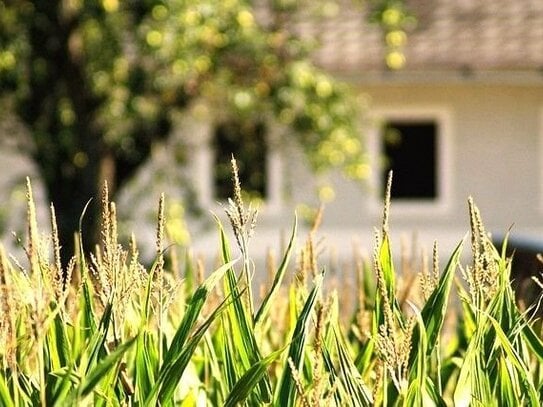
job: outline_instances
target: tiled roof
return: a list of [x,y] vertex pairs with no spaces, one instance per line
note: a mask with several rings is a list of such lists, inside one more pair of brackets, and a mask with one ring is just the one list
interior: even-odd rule
[[[407,43],[403,49],[406,60],[404,71],[446,70],[517,71],[543,69],[543,0],[407,0],[408,11],[418,20],[416,26],[407,32]],[[385,69],[385,49],[381,27],[367,22],[367,10],[355,7],[353,0],[339,0],[337,13],[331,17],[312,18],[307,14],[301,14],[292,28],[303,37],[317,39],[321,45],[313,55],[317,64],[333,72],[355,73],[361,71],[379,71]]]

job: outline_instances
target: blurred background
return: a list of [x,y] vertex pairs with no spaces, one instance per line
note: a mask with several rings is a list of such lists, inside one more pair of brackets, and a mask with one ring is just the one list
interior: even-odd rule
[[55,205],[65,260],[72,254],[74,232],[87,201],[93,199],[83,223],[89,249],[98,241],[100,189],[106,180],[117,206],[124,237],[134,231],[144,258],[151,261],[154,251],[156,209],[160,192],[166,193],[169,240],[207,256],[214,256],[218,242],[210,210],[223,217],[221,205],[231,193],[230,157],[236,156],[246,197],[259,203],[260,215],[251,251],[262,258],[270,247],[276,249],[298,213],[302,225],[310,225],[321,203],[325,206],[321,232],[332,268],[351,258],[355,245],[372,248],[373,230],[380,222],[386,173],[393,170],[391,227],[397,246],[404,240],[414,253],[437,239],[445,254],[470,230],[466,200],[472,194],[488,227],[499,239],[510,227],[517,240],[536,245],[543,235],[543,2],[536,0],[313,0],[170,0],[158,1],[79,0],[1,1],[0,6],[0,226],[5,246],[16,247],[13,231],[24,241],[25,202],[24,177],[31,176],[43,226],[48,228],[48,201]]

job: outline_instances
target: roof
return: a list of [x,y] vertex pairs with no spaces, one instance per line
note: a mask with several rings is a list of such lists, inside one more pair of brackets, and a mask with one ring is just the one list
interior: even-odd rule
[[[407,30],[407,42],[403,49],[406,60],[403,70],[410,71],[543,71],[543,0],[406,0],[408,10],[417,20],[416,27]],[[339,0],[336,15],[315,19],[301,14],[292,28],[304,38],[316,38],[321,45],[314,54],[315,63],[329,71],[348,74],[385,70],[385,48],[382,29],[375,24],[368,23],[368,10],[355,5],[353,0]]]

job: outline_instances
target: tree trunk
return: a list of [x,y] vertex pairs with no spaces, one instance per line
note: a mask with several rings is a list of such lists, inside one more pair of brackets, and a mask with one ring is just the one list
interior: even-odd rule
[[[31,130],[35,146],[33,158],[39,169],[50,201],[54,204],[56,209],[62,260],[65,266],[74,253],[74,233],[79,230],[79,221],[86,204],[92,198],[82,222],[83,245],[86,252],[91,251],[100,240],[99,234],[101,191],[104,181],[108,181],[110,198],[148,157],[154,140],[168,135],[169,127],[166,111],[153,123],[143,119],[129,135],[132,147],[128,152],[123,150],[120,144],[112,145],[105,140],[106,124],[98,119],[98,113],[104,102],[103,96],[93,94],[92,77],[88,73],[88,62],[74,38],[80,35],[81,21],[77,13],[66,13],[62,0],[43,0],[34,3],[33,18],[29,20],[28,35],[30,50],[28,72],[28,89],[18,101],[18,114]],[[133,91],[137,94],[143,90],[136,87]]]
[[[35,3],[35,15],[29,26],[30,59],[29,74],[29,91],[20,102],[19,114],[31,129],[35,143],[34,160],[38,166],[50,201],[55,205],[63,265],[74,255],[74,233],[79,230],[79,220],[89,198],[94,200],[83,219],[84,245],[86,250],[92,249],[96,242],[99,209],[99,187],[101,158],[105,150],[100,129],[96,127],[96,112],[100,101],[94,97],[87,83],[82,60],[70,51],[69,41],[78,23],[77,16],[67,16],[62,13],[62,4],[57,0],[46,0]],[[61,114],[67,103],[73,114],[72,122],[67,121]]]
[[[75,252],[74,239],[75,233],[79,231],[81,218],[82,235],[82,241],[85,252],[92,250],[98,241],[100,216],[99,170],[99,164],[95,157],[89,157],[88,164],[83,168],[78,168],[71,174],[66,174],[66,169],[61,167],[67,163],[60,163],[55,170],[57,176],[45,179],[46,186],[49,200],[54,204],[56,210],[63,265],[66,265]],[[90,199],[91,201],[83,217],[83,212]],[[51,168],[42,168],[43,172]]]

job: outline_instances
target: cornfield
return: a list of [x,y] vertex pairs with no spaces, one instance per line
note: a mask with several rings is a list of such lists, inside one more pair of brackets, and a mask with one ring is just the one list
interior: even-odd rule
[[[20,262],[0,249],[0,406],[238,406],[517,406],[540,406],[543,394],[543,346],[540,323],[530,316],[535,313],[518,308],[510,282],[511,259],[505,255],[507,242],[500,248],[493,247],[474,202],[469,199],[472,263],[460,265],[465,237],[442,268],[435,245],[431,262],[421,262],[420,270],[412,270],[414,278],[395,272],[388,221],[390,198],[386,199],[382,226],[376,233],[372,260],[357,259],[355,294],[351,296],[328,287],[326,270],[320,267],[316,249],[317,221],[299,252],[295,247],[298,223],[294,217],[291,235],[278,266],[268,263],[268,270],[256,270],[248,249],[257,218],[255,209],[244,204],[234,162],[234,192],[226,211],[234,234],[235,252],[218,217],[217,222],[221,261],[216,270],[207,273],[200,262],[168,246],[164,231],[164,197],[159,202],[155,261],[151,267],[142,266],[134,238],[126,247],[119,243],[115,205],[109,199],[106,185],[103,192],[101,243],[93,254],[77,250],[68,266],[62,266],[54,211],[51,207],[52,235],[43,237],[38,230],[30,182],[27,187],[28,215],[28,238],[25,262]],[[255,273],[269,274],[271,280],[257,297],[252,279]],[[79,231],[79,248],[85,231]]]

